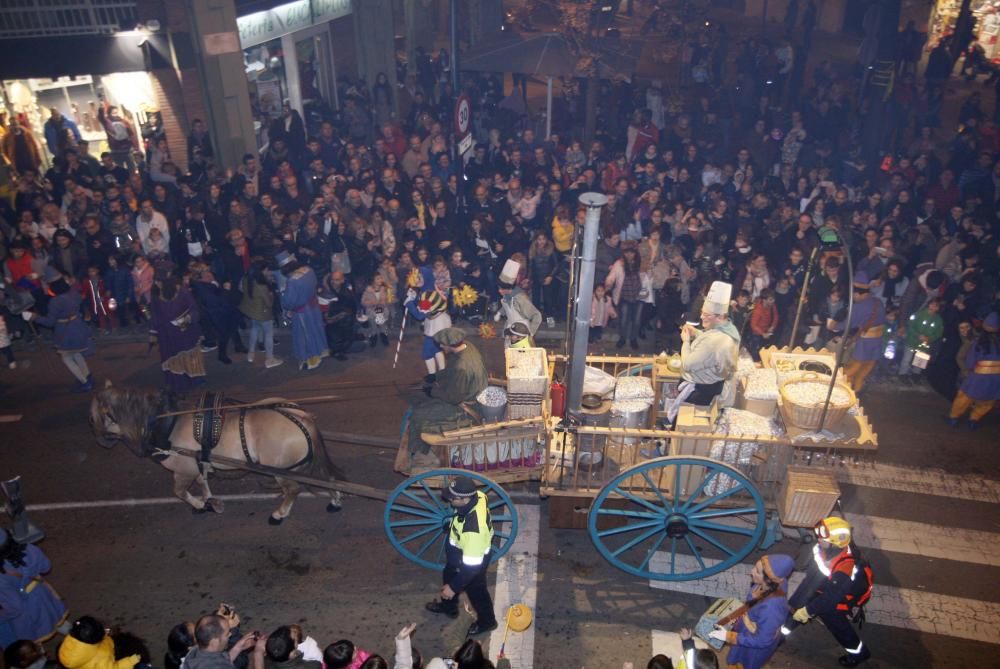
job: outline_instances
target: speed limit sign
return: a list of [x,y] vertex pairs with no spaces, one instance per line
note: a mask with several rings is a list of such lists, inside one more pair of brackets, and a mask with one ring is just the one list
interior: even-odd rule
[[455,111],[455,130],[456,134],[459,139],[463,138],[469,131],[471,123],[471,106],[469,98],[465,95],[460,95],[456,102]]

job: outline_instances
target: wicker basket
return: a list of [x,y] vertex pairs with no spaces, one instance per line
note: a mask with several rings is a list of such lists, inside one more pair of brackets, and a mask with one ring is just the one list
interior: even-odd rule
[[841,493],[836,478],[832,472],[816,471],[800,467],[788,467],[785,479],[781,483],[777,499],[779,515],[782,524],[791,527],[810,528],[829,515]]
[[509,413],[510,419],[529,418],[543,415],[545,411],[545,401],[548,397],[549,383],[546,350],[542,348],[507,348],[505,352]]
[[[779,391],[785,411],[786,418],[796,427],[808,430],[815,430],[819,428],[825,402],[825,395],[821,400],[808,405],[798,403],[792,399],[788,392],[789,387],[799,383],[809,382],[829,385],[831,377],[814,373],[807,373],[796,377],[785,380],[780,386]],[[824,427],[828,428],[839,424],[847,414],[850,408],[857,404],[857,398],[852,389],[845,383],[837,381],[835,385],[847,393],[849,401],[841,403],[834,402],[834,396],[831,396]]]

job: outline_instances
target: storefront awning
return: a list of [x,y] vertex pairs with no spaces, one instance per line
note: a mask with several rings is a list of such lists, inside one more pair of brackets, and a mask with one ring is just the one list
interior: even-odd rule
[[65,76],[108,74],[118,72],[141,71],[170,66],[166,56],[169,52],[166,35],[154,34],[129,33],[121,35],[98,35],[0,40],[0,59],[4,79],[33,78],[54,78]]

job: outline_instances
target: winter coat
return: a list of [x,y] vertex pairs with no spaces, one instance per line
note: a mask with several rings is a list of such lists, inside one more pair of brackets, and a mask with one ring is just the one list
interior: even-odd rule
[[551,224],[552,232],[552,240],[556,250],[562,253],[568,253],[572,249],[575,230],[575,225],[573,219],[562,220],[557,217],[554,217]]
[[145,269],[141,270],[134,268],[132,271],[132,282],[135,298],[137,302],[144,302],[148,304],[150,300],[154,277],[154,271],[152,265],[147,263]]
[[59,647],[58,656],[60,663],[67,669],[130,669],[139,663],[140,658],[137,654],[115,661],[114,643],[110,636],[106,636],[99,642],[95,644],[87,644],[67,635]]
[[926,346],[929,347],[943,336],[943,320],[940,314],[930,314],[926,306],[910,317],[906,323],[905,343],[907,347],[916,349],[921,346],[922,342],[920,338],[922,336],[927,338]]
[[61,352],[92,352],[93,344],[89,329],[80,317],[81,293],[75,289],[71,289],[50,300],[46,316],[39,315],[34,318],[35,322],[46,327],[54,327],[54,342],[57,349]]
[[606,327],[610,319],[617,318],[617,312],[609,295],[605,294],[603,300],[599,299],[595,296],[592,299],[590,323],[590,327]]
[[750,323],[751,331],[756,335],[763,336],[768,333],[776,331],[779,321],[779,316],[777,308],[774,303],[767,307],[762,300],[758,300],[751,315]]
[[273,319],[273,312],[274,294],[270,285],[254,283],[252,296],[248,288],[249,277],[243,277],[240,286],[242,295],[238,310],[249,319],[257,321],[269,321]]

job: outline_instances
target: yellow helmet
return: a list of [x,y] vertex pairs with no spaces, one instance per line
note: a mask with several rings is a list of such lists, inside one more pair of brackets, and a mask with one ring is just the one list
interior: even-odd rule
[[827,517],[815,525],[814,531],[818,539],[826,540],[831,544],[839,548],[847,547],[851,540],[851,528],[849,523],[845,519],[838,517]]

